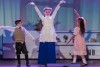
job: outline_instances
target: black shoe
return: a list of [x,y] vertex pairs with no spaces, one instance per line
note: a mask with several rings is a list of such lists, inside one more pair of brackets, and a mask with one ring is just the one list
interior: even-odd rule
[[83,63],[82,66],[86,66],[87,64],[88,63]]
[[75,64],[77,63],[71,62],[71,64]]
[[25,65],[29,67],[31,65],[27,64]]
[[29,65],[29,61],[26,61],[26,66],[30,67],[29,66],[31,65]]
[[67,66],[62,66],[65,67],[69,67]]
[[22,64],[18,64],[17,67],[20,67],[21,65]]
[[47,67],[47,64],[45,64],[45,67]]

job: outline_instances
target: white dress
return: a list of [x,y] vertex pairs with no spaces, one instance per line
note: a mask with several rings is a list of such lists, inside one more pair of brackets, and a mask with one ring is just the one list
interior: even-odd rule
[[42,21],[43,26],[41,32],[39,40],[41,42],[57,42],[56,37],[57,35],[55,31],[54,25],[53,21],[54,23],[54,19],[58,10],[60,7],[58,4],[52,15],[50,16],[46,16],[44,17],[41,13],[39,9],[38,9],[36,5],[35,8],[35,9],[39,16]]

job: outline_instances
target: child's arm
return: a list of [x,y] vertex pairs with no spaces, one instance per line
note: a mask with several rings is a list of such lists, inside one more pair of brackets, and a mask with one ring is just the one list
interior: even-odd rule
[[86,29],[86,19],[85,21],[84,17],[81,17],[77,11],[78,10],[74,9],[74,12],[77,18],[79,18],[80,17],[84,19],[84,24]]
[[77,18],[80,17],[80,16],[76,9],[74,9],[74,12]]
[[72,35],[70,39],[67,43],[67,46],[71,40],[76,36],[74,35]]
[[14,32],[15,28],[16,27],[6,26],[2,26],[2,29],[7,30],[13,32]]
[[28,37],[32,38],[33,42],[34,41],[34,37],[23,27],[23,29],[25,32],[25,36],[30,36]]

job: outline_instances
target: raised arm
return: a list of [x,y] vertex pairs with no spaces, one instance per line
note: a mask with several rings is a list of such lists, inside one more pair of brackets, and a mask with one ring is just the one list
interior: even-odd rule
[[83,16],[82,18],[77,11],[78,10],[74,9],[74,12],[77,18],[79,18],[79,17],[83,19],[84,19],[84,20],[85,30],[86,28],[86,21]]
[[56,7],[52,15],[53,20],[54,19],[56,15],[58,10],[59,10],[61,4],[65,3],[65,1],[63,0],[61,0],[57,6]]
[[77,18],[80,17],[80,16],[76,9],[74,9],[74,12]]
[[25,36],[28,36],[34,40],[34,38],[23,26],[23,30],[25,31]]
[[37,13],[41,20],[42,20],[44,16],[42,14],[34,2],[30,2],[29,4],[34,6],[35,9]]

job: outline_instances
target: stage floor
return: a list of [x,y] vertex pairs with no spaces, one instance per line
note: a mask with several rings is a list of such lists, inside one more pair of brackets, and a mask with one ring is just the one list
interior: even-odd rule
[[[73,60],[57,60],[57,63],[55,64],[48,64],[47,67],[61,67],[65,66],[72,67],[82,67],[81,64],[81,60],[78,60],[77,64],[73,64],[69,63]],[[0,60],[0,67],[17,67],[17,60]],[[88,60],[88,65],[86,66],[83,67],[100,67],[100,60]],[[37,64],[37,60],[30,60],[30,66],[28,67],[46,67],[43,65],[39,65]],[[25,64],[25,60],[21,60],[21,66],[19,67],[26,67]]]

